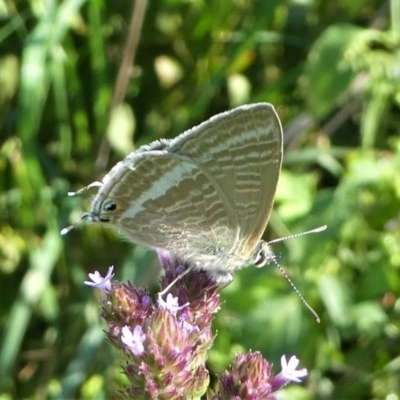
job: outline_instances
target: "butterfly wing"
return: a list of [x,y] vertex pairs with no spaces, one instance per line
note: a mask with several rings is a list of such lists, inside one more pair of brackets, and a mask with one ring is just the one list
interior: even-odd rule
[[184,155],[192,160],[214,183],[224,195],[223,201],[229,217],[228,226],[240,229],[240,244],[243,248],[238,250],[248,254],[253,252],[267,225],[272,208],[281,167],[282,159],[282,128],[278,117],[272,105],[265,103],[259,103],[240,107],[218,115],[177,137],[169,146],[169,152]]
[[106,222],[129,240],[149,246],[167,249],[186,258],[190,258],[196,255],[200,258],[218,251],[222,252],[231,247],[233,240],[226,231],[221,232],[229,223],[229,217],[224,206],[223,195],[191,159],[181,155],[169,154],[167,150],[147,150],[131,153],[131,154],[105,177],[103,185],[94,199],[89,214],[95,220]]

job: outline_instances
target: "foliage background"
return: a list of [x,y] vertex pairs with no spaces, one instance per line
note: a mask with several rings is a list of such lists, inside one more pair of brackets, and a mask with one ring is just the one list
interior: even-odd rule
[[[0,316],[1,326],[0,371],[1,399],[24,398],[110,398],[123,378],[110,346],[104,341],[96,294],[82,284],[88,272],[116,265],[117,279],[155,287],[156,259],[150,251],[121,241],[117,236],[97,226],[82,227],[61,238],[60,229],[77,220],[90,201],[88,194],[69,198],[65,194],[100,178],[133,148],[161,137],[172,137],[214,114],[244,103],[266,101],[275,104],[285,128],[285,158],[274,210],[265,238],[274,238],[328,224],[328,231],[273,245],[279,260],[323,321],[318,325],[275,267],[238,271],[233,283],[223,291],[224,304],[214,323],[218,335],[208,361],[212,375],[223,373],[236,353],[259,349],[278,369],[280,356],[296,354],[311,374],[303,385],[288,387],[282,397],[301,399],[399,399],[400,387],[400,213],[400,0],[329,0],[237,0],[233,1],[197,0],[122,1],[40,0],[33,2],[4,0],[0,2]],[[133,39],[134,63],[122,64],[128,38]],[[146,7],[144,22],[140,24],[140,6]],[[130,29],[132,14],[137,18]]]

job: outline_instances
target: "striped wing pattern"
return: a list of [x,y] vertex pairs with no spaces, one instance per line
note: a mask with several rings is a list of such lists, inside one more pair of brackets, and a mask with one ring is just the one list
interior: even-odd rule
[[[156,142],[133,153],[111,170],[103,181],[103,185],[93,201],[90,213],[107,222],[129,240],[155,248],[164,248],[207,269],[211,269],[228,263],[227,268],[232,269],[243,267],[251,258],[269,219],[280,171],[282,151],[282,133],[279,121],[272,106],[262,103],[237,108],[232,111],[220,114],[182,134],[172,141]],[[107,211],[105,206],[111,201],[116,205],[115,209]]]
[[218,115],[177,137],[170,147],[169,151],[187,156],[193,160],[209,177],[214,183],[214,187],[219,190],[229,217],[229,225],[233,230],[240,229],[240,239],[245,254],[254,249],[266,227],[273,204],[282,161],[282,130],[279,119],[271,105],[262,103],[237,108],[232,111]]

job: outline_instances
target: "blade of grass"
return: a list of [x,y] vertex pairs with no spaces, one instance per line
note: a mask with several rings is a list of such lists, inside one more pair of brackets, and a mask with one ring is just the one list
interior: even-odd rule
[[0,387],[2,387],[11,369],[20,350],[21,344],[27,328],[32,312],[33,308],[39,299],[49,281],[50,276],[59,257],[61,249],[61,239],[58,231],[52,230],[45,235],[41,245],[37,246],[32,246],[30,253],[30,268],[27,272],[21,284],[18,297],[14,304],[9,317],[0,351]]

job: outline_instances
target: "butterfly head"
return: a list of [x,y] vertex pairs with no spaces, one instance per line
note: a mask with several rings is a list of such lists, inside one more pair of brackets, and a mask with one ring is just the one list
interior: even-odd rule
[[110,222],[112,219],[119,211],[118,202],[108,199],[103,201],[98,205],[95,199],[92,205],[91,211],[84,214],[82,217],[86,222],[93,223],[99,222],[106,223]]
[[90,211],[83,213],[80,219],[75,223],[61,230],[61,234],[64,235],[73,229],[82,222],[90,224],[93,223],[108,223],[114,221],[123,210],[123,206],[118,202],[110,198],[104,198],[104,194],[102,194],[105,186],[104,182],[93,182],[93,183],[76,192],[69,192],[68,195],[70,196],[74,196],[94,187],[101,187],[98,193],[93,200]]
[[256,249],[255,249],[253,258],[252,262],[256,267],[260,268],[271,262],[275,257],[267,242],[260,240],[257,245]]

